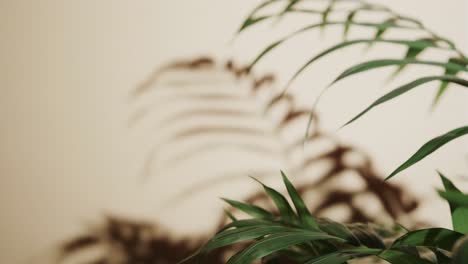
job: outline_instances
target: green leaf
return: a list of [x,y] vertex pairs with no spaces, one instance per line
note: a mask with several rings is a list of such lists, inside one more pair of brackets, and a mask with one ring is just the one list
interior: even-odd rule
[[412,254],[411,254],[396,250],[386,250],[376,256],[384,260],[385,260],[391,264],[434,264],[433,262],[426,260]]
[[270,187],[267,186],[261,182],[256,179],[252,177],[252,179],[253,179],[262,185],[265,191],[274,203],[278,209],[283,220],[289,223],[293,223],[296,222],[297,217],[292,208],[284,196],[280,193]]
[[235,221],[237,220],[235,216],[229,211],[228,210],[224,210],[224,211],[226,215],[231,221]]
[[[465,234],[468,234],[468,207],[464,206],[466,207],[460,207],[456,208],[452,214],[452,218],[455,219],[454,222],[454,230],[461,232]],[[465,197],[468,198],[468,196]]]
[[376,248],[385,249],[385,245],[382,239],[375,231],[371,226],[364,224],[351,224],[353,225],[349,225],[349,227],[354,236],[358,239],[359,243],[367,247],[372,248]]
[[375,101],[369,106],[343,125],[342,127],[346,126],[355,121],[366,113],[372,109],[377,106],[393,99],[412,90],[413,89],[422,85],[429,82],[436,81],[445,81],[449,82],[456,83],[462,86],[468,87],[468,80],[463,79],[451,76],[430,76],[426,77],[422,77],[411,82],[401,86],[389,92]]
[[298,193],[283,171],[281,171],[283,181],[286,187],[290,197],[295,207],[300,219],[302,224],[309,227],[314,229],[317,230],[319,229],[318,225],[316,221],[312,216],[310,212],[302,199]]
[[452,63],[444,63],[433,61],[423,61],[412,59],[376,59],[378,60],[373,60],[361,63],[353,66],[347,69],[340,74],[330,85],[331,85],[343,79],[356,74],[366,71],[376,69],[383,67],[392,66],[397,66],[401,67],[410,64],[429,65],[441,67],[445,69],[451,69],[459,71],[467,71],[468,73],[468,68],[460,66],[460,65]]
[[356,246],[360,245],[361,244],[359,240],[346,226],[342,224],[328,219],[322,219],[317,219],[320,230],[334,236],[340,237],[341,238]]
[[386,180],[390,179],[398,173],[418,162],[433,152],[447,143],[455,139],[468,133],[468,126],[460,127],[446,133],[431,140],[426,143],[414,154],[387,177]]
[[453,264],[464,264],[468,263],[468,236],[465,236],[465,237],[461,239],[457,242],[453,251]]
[[234,228],[250,226],[271,225],[277,224],[279,223],[274,221],[262,219],[240,219],[242,220],[237,220],[230,223],[224,226],[222,230],[228,229],[230,228]]
[[386,43],[390,44],[403,45],[408,47],[419,48],[426,48],[430,47],[435,48],[444,49],[446,48],[436,46],[435,44],[426,41],[418,40],[408,40],[386,39],[356,39],[358,40],[345,41],[331,47],[321,52],[312,58],[307,61],[303,66],[299,68],[289,80],[285,86],[284,90],[286,90],[291,84],[306,68],[319,59],[329,54],[346,47],[358,44],[377,42],[380,43]]
[[324,28],[326,23],[328,22],[328,17],[331,12],[333,9],[334,3],[335,5],[336,0],[332,0],[328,1],[330,2],[326,9],[322,12],[322,24],[323,24],[320,28],[322,32]]
[[264,237],[264,236],[273,234],[278,233],[293,232],[298,230],[278,225],[272,225],[270,226],[254,226],[242,227],[234,229],[225,230],[217,234],[202,248],[202,252],[206,252],[214,249],[242,242]]
[[397,247],[414,246],[434,247],[450,251],[451,251],[456,241],[462,237],[463,237],[463,234],[458,232],[447,229],[441,228],[430,228],[420,230],[412,231],[404,235],[399,238],[393,243],[391,247],[393,248]]
[[271,213],[262,208],[257,206],[244,203],[232,200],[226,198],[222,198],[223,200],[232,206],[242,211],[255,218],[264,219],[273,219],[274,217]]
[[[443,81],[440,86],[434,99],[433,106],[434,108],[440,100],[442,95],[444,94],[447,89],[449,82]],[[468,66],[468,61],[458,58],[450,58],[447,63],[451,63],[459,65],[464,68],[466,69],[467,64]],[[455,76],[461,70],[452,68],[446,68],[445,71],[444,75],[451,75]]]
[[255,18],[254,15],[262,9],[275,2],[280,1],[278,0],[268,0],[263,2],[253,9],[253,10],[244,21],[241,26],[239,30],[238,29],[238,34],[240,33],[251,26],[252,26],[257,23],[273,16],[263,16]]
[[238,31],[238,34],[245,30],[247,28],[251,26],[267,19],[271,17],[272,16],[258,16],[260,17],[250,18],[252,17],[247,18],[241,26]]
[[[311,30],[325,26],[346,25],[353,25],[365,27],[379,28],[382,27],[389,27],[402,28],[411,29],[411,27],[404,26],[398,25],[384,25],[376,23],[366,23],[362,22],[342,21],[335,22],[323,22],[309,25],[297,30],[278,40],[272,43],[262,50],[257,57],[253,60],[249,66],[251,68],[255,66],[260,60],[275,48],[281,44],[294,37],[299,34],[303,33],[309,30]],[[353,40],[350,45],[355,44]],[[376,41],[374,40],[368,40],[371,41]]]
[[445,191],[447,192],[442,191],[438,191],[439,195],[440,196],[446,200],[451,204],[457,207],[464,207],[464,206],[468,207],[468,194],[452,191]]
[[[454,230],[465,233],[467,233],[468,229],[468,216],[463,212],[467,210],[465,209],[459,209],[464,207],[461,207],[456,204],[449,201],[449,204],[451,212],[452,222]],[[462,193],[453,183],[440,172],[438,172],[439,175],[443,183],[445,191],[463,194]]]
[[[410,60],[408,59],[415,59],[418,55],[424,51],[424,48],[415,48],[409,47],[407,50],[404,59]],[[398,66],[398,67],[395,71],[390,77],[390,79],[392,79],[396,77],[407,65],[408,64],[402,64]],[[430,39],[426,41],[430,41],[433,42]]]
[[[380,39],[390,26],[396,25],[397,18],[390,18],[382,22],[383,27],[377,28],[377,30],[374,36],[374,39]],[[372,46],[375,42],[371,42],[368,44],[368,48]]]
[[227,264],[245,264],[249,263],[254,260],[259,259],[283,249],[299,244],[306,242],[317,240],[333,240],[342,241],[341,239],[336,237],[325,234],[326,233],[307,231],[301,231],[297,232],[287,232],[274,234],[264,238],[253,244],[241,251],[237,253],[228,260]]

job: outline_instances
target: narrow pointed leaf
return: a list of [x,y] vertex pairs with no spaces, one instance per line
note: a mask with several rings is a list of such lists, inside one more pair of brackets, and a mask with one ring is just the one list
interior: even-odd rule
[[[440,86],[434,99],[433,106],[434,108],[440,100],[442,95],[444,94],[447,89],[449,82],[443,81]],[[447,63],[451,63],[456,64],[466,69],[467,65],[468,65],[468,61],[464,60],[465,59],[454,58],[450,58]],[[460,70],[452,68],[446,68],[444,74],[447,75],[453,75],[453,76],[457,75]]]
[[291,84],[306,68],[319,59],[338,50],[354,45],[359,44],[376,42],[381,43],[386,43],[390,44],[403,45],[408,47],[423,48],[428,47],[437,48],[441,48],[432,43],[425,41],[418,40],[412,41],[405,40],[377,39],[356,39],[358,40],[345,41],[331,47],[321,52],[312,58],[307,61],[303,66],[299,68],[289,80],[286,85],[284,89],[286,90]]
[[222,247],[263,237],[267,235],[284,232],[289,232],[294,231],[293,229],[278,225],[276,226],[245,227],[238,228],[226,230],[218,234],[214,237],[202,248],[202,252],[206,252],[214,249]]
[[451,251],[456,241],[462,237],[463,237],[463,234],[458,232],[447,229],[441,228],[428,228],[430,229],[425,229],[413,231],[408,233],[404,235],[399,238],[393,243],[392,248],[406,246],[414,246],[435,247],[449,251]]
[[439,196],[440,196],[446,200],[455,207],[455,210],[458,207],[462,207],[467,206],[468,208],[468,194],[460,193],[462,192],[450,191],[438,191]]
[[[299,34],[304,33],[304,32],[325,26],[346,25],[353,25],[365,27],[378,28],[383,26],[377,23],[365,23],[361,22],[343,21],[329,21],[327,22],[323,22],[309,25],[293,32],[282,38],[272,43],[262,50],[252,62],[250,65],[250,69],[260,60],[274,49],[283,43]],[[404,26],[398,25],[386,25],[389,27],[402,28],[411,29],[411,27]],[[368,41],[374,41],[373,39]]]
[[464,71],[468,72],[468,68],[452,63],[444,63],[433,61],[423,61],[412,59],[376,59],[378,60],[373,60],[361,63],[353,66],[347,69],[340,74],[332,83],[333,84],[343,79],[359,73],[367,71],[384,67],[393,66],[400,66],[398,67],[404,66],[410,64],[429,65],[434,66],[441,67],[445,69],[450,69],[460,71]]
[[304,231],[300,231],[298,232],[290,232],[278,233],[267,237],[262,239],[239,252],[233,256],[228,260],[227,264],[245,264],[250,263],[255,260],[269,255],[276,252],[301,243],[317,240],[332,240],[341,241],[341,239],[320,232]]
[[[458,210],[459,208],[463,208],[456,204],[449,201],[448,200],[451,212],[452,222],[454,230],[461,232],[466,233],[466,232],[468,228],[468,216],[464,214],[465,209]],[[439,176],[440,176],[444,186],[445,191],[463,194],[462,193],[453,183],[440,172],[438,172]]]
[[240,202],[232,200],[226,198],[222,198],[223,200],[232,206],[242,211],[255,218],[264,219],[273,219],[274,217],[271,213],[260,207],[253,205]]
[[326,219],[319,219],[318,222],[319,227],[322,231],[334,236],[340,237],[341,238],[356,246],[360,244],[360,242],[358,238],[344,225],[343,224]]
[[386,179],[387,180],[394,176],[398,173],[413,165],[421,160],[433,152],[447,143],[457,138],[468,134],[468,126],[457,128],[433,139],[424,144],[420,149],[388,176]]
[[240,33],[251,26],[252,26],[257,23],[266,19],[267,18],[272,17],[270,16],[263,16],[255,18],[254,15],[262,9],[275,2],[280,1],[278,0],[268,0],[261,3],[256,7],[255,7],[244,21],[241,26],[237,33],[239,34]]
[[287,177],[283,171],[281,171],[282,177],[283,177],[283,181],[286,187],[288,192],[291,199],[292,200],[297,212],[302,223],[303,224],[314,229],[319,229],[318,225],[316,221],[312,216],[310,212],[302,199],[297,191]]
[[411,82],[397,88],[389,92],[375,101],[369,106],[357,115],[343,125],[343,127],[348,125],[353,122],[375,107],[386,102],[391,100],[401,95],[410,91],[415,88],[427,83],[434,81],[445,81],[455,83],[468,88],[468,81],[460,78],[449,76],[430,76],[428,77],[423,77],[415,80]]
[[[424,51],[424,48],[415,48],[409,47],[405,55],[404,59],[408,60],[411,59],[415,59],[418,55]],[[398,74],[402,72],[403,70],[408,64],[400,64],[393,74],[390,76],[390,80],[391,79],[395,78]]]
[[278,209],[283,220],[289,223],[292,223],[296,221],[296,216],[293,209],[292,208],[285,197],[282,194],[268,186],[267,186],[256,179],[254,177],[253,179],[260,183],[263,187],[268,196],[269,196],[274,203]]

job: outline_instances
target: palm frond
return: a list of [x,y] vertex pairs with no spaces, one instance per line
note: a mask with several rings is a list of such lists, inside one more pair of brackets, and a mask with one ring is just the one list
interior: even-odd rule
[[[396,98],[414,88],[433,81],[440,81],[440,85],[433,104],[435,106],[452,82],[466,87],[468,83],[466,79],[456,76],[460,73],[468,71],[468,59],[460,49],[456,46],[454,42],[434,32],[417,19],[402,15],[384,6],[364,1],[343,1],[327,0],[328,5],[324,9],[308,14],[312,17],[319,17],[321,22],[306,26],[289,34],[267,46],[251,63],[251,68],[277,47],[286,41],[298,35],[318,28],[323,29],[332,26],[343,26],[343,36],[345,40],[313,56],[293,74],[284,87],[284,94],[293,81],[299,77],[307,68],[318,60],[345,48],[360,44],[365,44],[369,47],[376,45],[400,45],[406,47],[406,51],[402,57],[396,58],[379,59],[358,64],[349,68],[339,75],[332,84],[358,73],[388,66],[398,66],[390,78],[395,77],[410,65],[429,65],[439,67],[444,70],[444,74],[439,76],[419,77],[413,81],[396,89],[376,100],[373,104],[350,120],[346,125],[354,121],[374,107],[388,100]],[[271,18],[295,13],[294,8],[307,1],[289,1],[285,8],[276,13],[269,15],[262,15],[262,19],[248,24],[241,27],[241,32],[261,21]],[[409,29],[416,30],[424,34],[423,38],[413,39],[409,38],[395,39],[384,38],[384,34],[390,30],[400,31]],[[426,61],[419,60],[418,56],[428,48],[446,50],[449,57],[440,60]],[[349,31],[352,26],[359,26],[375,28],[375,34],[369,38],[361,38],[348,40]],[[366,21],[357,19],[357,14],[362,12],[379,13],[384,14],[381,21]],[[250,14],[246,21],[254,21],[257,14],[276,1],[269,1],[263,3]],[[342,21],[328,21],[329,14],[339,12],[346,18]],[[352,3],[355,6],[337,9],[343,2]],[[322,95],[329,87],[323,89],[313,107],[313,112]],[[403,169],[395,171],[392,176]],[[309,133],[306,129],[306,139]],[[403,163],[400,168],[406,167]]]

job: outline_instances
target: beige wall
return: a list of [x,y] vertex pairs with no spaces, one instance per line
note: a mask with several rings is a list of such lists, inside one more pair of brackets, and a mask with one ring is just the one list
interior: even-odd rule
[[[150,216],[158,213],[155,206],[158,190],[144,187],[135,176],[143,158],[140,138],[137,145],[133,133],[126,126],[126,120],[134,109],[127,99],[128,91],[141,82],[157,66],[170,59],[189,55],[208,54],[223,57],[234,56],[246,61],[270,40],[295,24],[293,20],[272,33],[268,25],[247,32],[230,46],[230,41],[241,20],[252,7],[252,1],[186,0],[111,1],[99,0],[68,1],[0,0],[0,85],[1,89],[0,104],[0,207],[0,263],[15,263],[48,248],[52,243],[72,234],[104,212],[111,211]],[[381,107],[358,123],[340,131],[342,137],[362,146],[374,155],[380,170],[386,174],[428,139],[467,121],[468,95],[456,86],[448,92],[435,113],[429,114],[428,108],[434,91],[424,92],[436,88],[433,84],[412,93],[397,102]],[[420,164],[399,176],[394,181],[409,184],[414,193],[429,199],[430,205],[421,212],[445,226],[448,222],[447,214],[433,209],[447,209],[433,194],[434,188],[440,185],[433,169],[439,168],[455,178],[467,172],[467,138],[446,147]],[[454,40],[468,53],[467,1],[461,0],[431,1],[424,0],[394,0],[386,2],[397,10],[420,18],[436,31]],[[378,75],[366,74],[339,85],[325,98],[320,107],[326,127],[333,130],[383,91],[381,85],[388,71]],[[330,30],[318,41],[319,34],[301,38],[275,53],[259,66],[259,71],[275,70],[284,81],[303,60],[302,50],[312,53],[336,41],[338,31]],[[321,62],[295,83],[296,89],[311,89],[304,96],[308,101],[344,67],[344,62],[352,62],[364,55],[355,49]],[[415,74],[426,74],[427,67],[407,71],[394,85]],[[377,48],[369,54],[396,53],[400,50]],[[460,181],[467,190],[468,181]]]

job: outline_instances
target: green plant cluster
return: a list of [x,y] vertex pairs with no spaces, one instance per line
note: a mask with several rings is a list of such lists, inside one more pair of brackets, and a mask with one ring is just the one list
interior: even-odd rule
[[[440,196],[448,201],[451,209],[454,229],[432,228],[410,231],[403,228],[399,230],[386,229],[380,229],[368,224],[343,224],[327,219],[319,219],[314,217],[307,208],[303,200],[285,174],[281,174],[292,204],[279,192],[261,183],[266,193],[275,205],[279,215],[275,214],[255,205],[224,199],[228,204],[249,215],[252,218],[239,220],[231,216],[232,222],[227,225],[193,255],[181,262],[195,261],[197,263],[203,263],[203,256],[213,250],[222,247],[249,242],[244,248],[229,258],[226,264],[243,264],[250,263],[255,260],[264,258],[265,263],[282,263],[278,259],[286,259],[294,263],[315,264],[341,264],[354,259],[373,257],[381,259],[393,264],[420,264],[443,263],[464,264],[468,263],[468,209],[468,195],[459,191],[450,180],[440,174],[446,190],[439,191]],[[384,238],[403,232],[389,243]]]
[[[228,224],[192,256],[181,262],[194,261],[203,264],[203,256],[217,248],[241,244],[242,248],[228,259],[227,264],[245,264],[260,259],[265,263],[281,263],[286,258],[294,263],[317,264],[342,264],[356,259],[375,258],[394,264],[424,264],[437,263],[468,264],[468,194],[462,192],[448,179],[439,172],[445,190],[439,190],[439,195],[449,203],[453,226],[453,230],[442,228],[430,228],[411,231],[401,228],[397,230],[389,229],[379,229],[375,225],[363,224],[341,224],[328,219],[318,219],[311,214],[306,205],[284,173],[282,175],[292,206],[281,193],[261,183],[266,193],[277,207],[278,215],[255,205],[224,199],[231,206],[249,215],[252,218],[239,220],[231,216],[232,222]],[[284,92],[290,85],[305,69],[318,60],[341,49],[359,44],[374,45],[386,44],[407,47],[403,57],[378,59],[359,63],[343,71],[330,85],[356,74],[383,67],[397,66],[392,78],[409,65],[427,65],[440,68],[443,74],[419,77],[386,93],[344,125],[349,125],[377,106],[383,104],[427,83],[439,81],[440,85],[434,100],[434,106],[446,91],[449,84],[456,84],[462,87],[468,87],[468,81],[458,75],[468,73],[468,60],[461,50],[451,41],[433,32],[416,19],[400,15],[386,7],[360,0],[324,0],[329,4],[323,11],[299,7],[304,0],[269,0],[262,3],[254,9],[241,26],[239,33],[263,21],[280,18],[287,14],[301,13],[321,17],[321,22],[308,25],[267,46],[251,63],[251,67],[284,42],[299,34],[315,29],[323,29],[330,26],[343,26],[343,41],[313,56],[302,66],[298,69],[287,83]],[[388,179],[418,162],[452,140],[468,134],[468,126],[462,126],[454,129],[427,142],[406,161],[388,175]],[[426,33],[426,37],[415,39],[393,39],[385,38],[385,31],[405,29]],[[356,26],[374,28],[375,32],[373,37],[348,40],[349,29]],[[422,60],[417,57],[427,49],[445,50],[449,56],[443,60]],[[364,12],[381,13],[385,19],[378,22],[358,21],[358,14]],[[285,8],[276,13],[268,15],[257,15],[261,10],[277,2],[286,2]],[[343,11],[345,19],[341,21],[330,20],[330,14]],[[345,8],[339,6],[343,2],[352,2],[356,6]],[[323,94],[330,86],[322,90]]]

